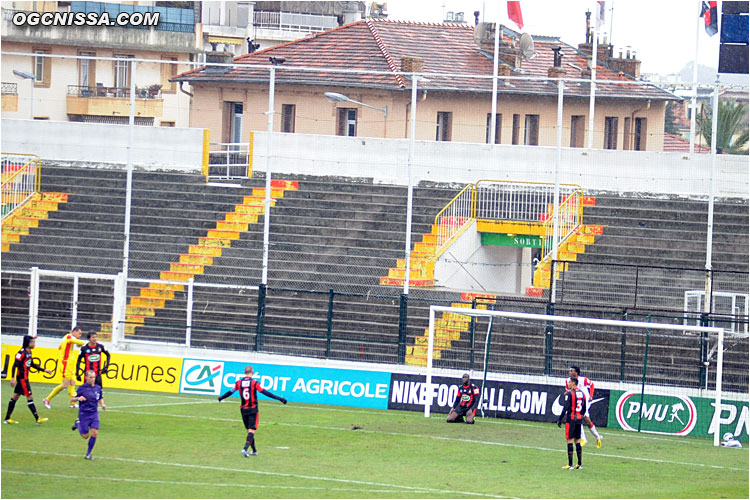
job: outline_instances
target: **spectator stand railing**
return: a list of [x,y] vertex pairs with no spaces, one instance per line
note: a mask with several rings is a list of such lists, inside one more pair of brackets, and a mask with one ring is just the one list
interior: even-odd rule
[[35,154],[9,153],[3,152],[2,157],[2,219],[4,220],[16,210],[40,192],[41,166],[41,159]]

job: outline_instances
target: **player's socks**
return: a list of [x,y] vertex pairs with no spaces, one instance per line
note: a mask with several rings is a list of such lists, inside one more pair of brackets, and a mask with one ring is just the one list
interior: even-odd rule
[[56,386],[51,392],[45,399],[46,401],[50,401],[52,399],[63,390],[63,387],[61,383],[60,385]]
[[9,402],[8,407],[4,421],[5,420],[9,420],[14,410],[15,405],[17,401],[11,398]]
[[[582,464],[582,448],[580,443],[576,443],[576,451],[578,464],[579,468]],[[572,463],[572,457],[571,459],[571,465]]]
[[88,443],[88,447],[87,456],[90,456],[93,449],[96,441],[96,437],[92,437],[94,436],[90,437]]
[[572,467],[573,461],[573,443],[568,443],[567,445],[568,463],[569,467]]
[[254,433],[248,433],[247,435],[246,442],[244,448],[246,450],[250,447],[252,448],[253,452],[257,452],[255,445]]
[[28,404],[29,409],[33,415],[36,421],[40,420],[39,419],[39,418],[35,405],[33,401],[29,401]]
[[597,439],[597,440],[601,440],[601,436],[592,421],[590,428],[589,426],[589,428],[592,433]]
[[72,401],[75,396],[76,398],[76,393],[75,384],[74,384],[71,382],[68,386],[68,391],[69,399]]

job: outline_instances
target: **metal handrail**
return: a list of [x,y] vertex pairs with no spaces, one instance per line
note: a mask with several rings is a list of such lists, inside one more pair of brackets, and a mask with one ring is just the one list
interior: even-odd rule
[[20,168],[6,179],[2,180],[0,191],[2,198],[2,220],[4,220],[13,213],[17,209],[22,206],[36,194],[40,192],[41,168],[41,160],[39,156],[32,154],[10,153],[2,153],[2,176],[6,176],[6,166],[12,162],[15,165],[21,165]]
[[207,172],[208,179],[239,179],[248,177],[250,170],[249,166],[252,160],[250,153],[251,149],[251,143],[215,143],[211,142],[209,146]]
[[[67,94],[87,98],[130,98],[130,87],[119,87],[79,85],[68,85]],[[161,88],[152,91],[150,87],[136,87],[135,92],[136,99],[162,99]]]
[[462,230],[475,220],[476,204],[476,192],[475,185],[471,184],[466,186],[435,216],[434,223],[437,230],[437,236],[436,257],[443,253]]
[[555,258],[553,251],[555,247],[554,236],[554,223],[556,218],[558,221],[558,247],[565,242],[567,238],[574,234],[582,222],[583,204],[583,190],[580,188],[565,197],[558,207],[558,212],[545,220],[543,225],[544,231],[544,236],[542,242],[542,258],[540,264],[547,261]]
[[[477,196],[477,219],[513,221],[522,222],[539,223],[543,221],[543,215],[548,213],[548,206],[554,202],[554,183],[549,183],[483,179],[476,182]],[[565,197],[578,190],[582,191],[582,187],[576,184],[559,184],[560,196]]]

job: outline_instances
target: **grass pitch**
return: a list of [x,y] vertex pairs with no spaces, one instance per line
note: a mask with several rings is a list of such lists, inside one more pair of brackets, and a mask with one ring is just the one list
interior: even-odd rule
[[[604,445],[599,451],[591,441],[584,449],[582,471],[561,470],[567,459],[562,430],[553,424],[479,418],[476,425],[446,424],[442,415],[426,419],[419,413],[289,404],[263,399],[260,404],[260,425],[256,439],[259,455],[248,459],[240,456],[245,434],[236,397],[219,403],[214,398],[104,389],[108,411],[100,412],[101,426],[92,463],[83,459],[87,442],[69,428],[78,412],[67,408],[67,394],[61,393],[48,411],[41,402],[52,386],[38,383],[33,385],[39,415],[50,419],[46,424],[36,426],[22,396],[13,415],[20,425],[2,425],[2,498],[512,498],[748,498],[748,449],[714,448],[708,440],[635,434],[603,429]],[[2,385],[2,412],[6,410],[11,391],[7,381]]]

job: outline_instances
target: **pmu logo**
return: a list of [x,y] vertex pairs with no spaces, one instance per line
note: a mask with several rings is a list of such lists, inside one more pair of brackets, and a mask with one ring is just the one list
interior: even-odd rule
[[221,385],[224,363],[216,361],[194,360],[184,360],[180,388],[180,393],[188,393],[208,395],[209,394],[218,395],[221,389]]
[[616,407],[616,417],[619,424],[623,429],[633,431],[638,429],[640,419],[640,430],[655,433],[675,435],[688,435],[696,425],[697,419],[697,410],[691,399],[687,397],[667,395],[644,394],[641,403],[641,394],[636,392],[626,392],[619,397]]

